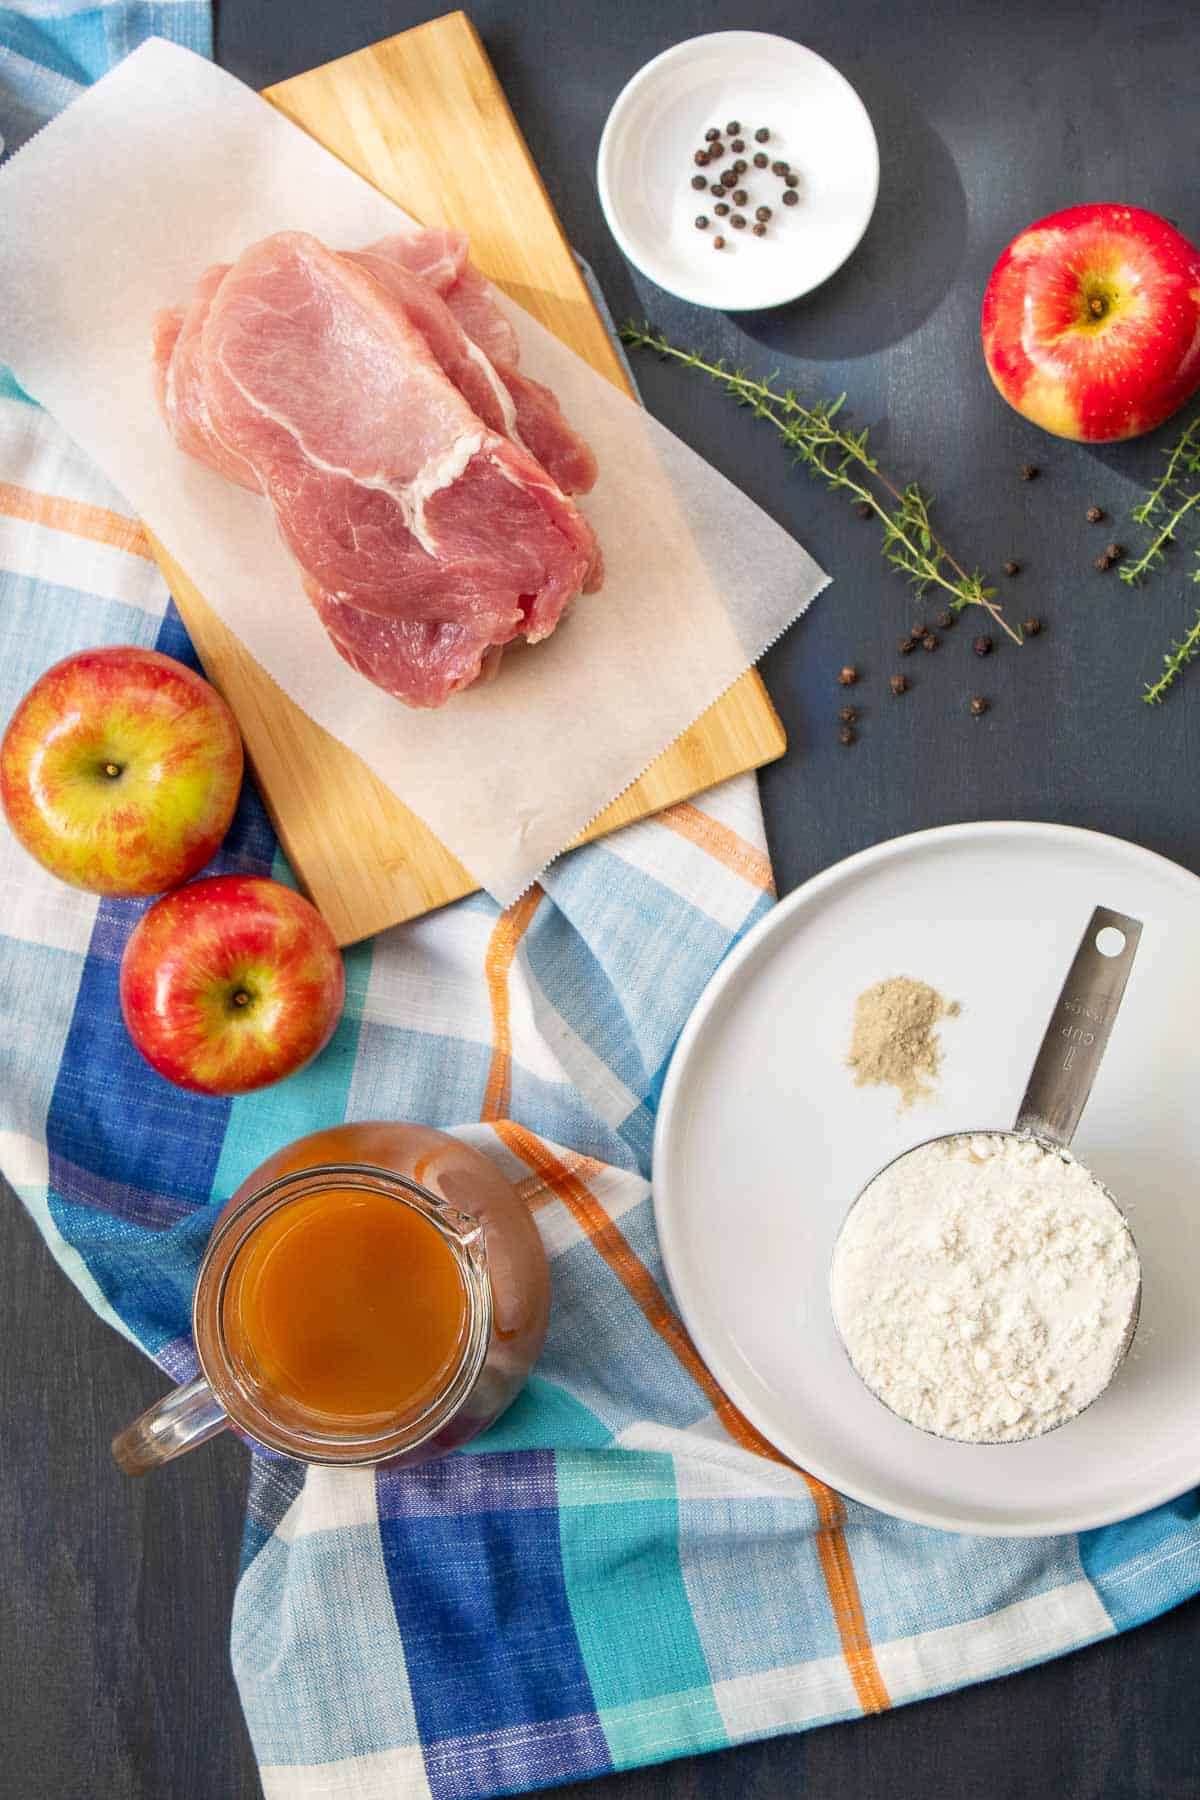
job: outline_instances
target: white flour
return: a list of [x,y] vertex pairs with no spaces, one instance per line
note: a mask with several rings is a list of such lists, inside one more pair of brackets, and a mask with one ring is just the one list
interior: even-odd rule
[[835,1320],[855,1368],[868,1387],[897,1414],[928,1431],[971,1442],[1009,1441],[1037,1435],[1073,1416],[1104,1390],[1126,1340],[1139,1285],[1139,1262],[1128,1226],[1099,1183],[1074,1159],[1014,1135],[963,1135],[919,1146],[882,1171],[851,1210],[836,1247],[830,1286]]

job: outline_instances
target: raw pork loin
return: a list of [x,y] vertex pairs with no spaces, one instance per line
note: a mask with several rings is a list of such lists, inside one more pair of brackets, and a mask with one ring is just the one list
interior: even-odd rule
[[264,494],[303,573],[305,589],[341,655],[360,672],[410,705],[433,706],[497,667],[501,646],[521,636],[534,643],[552,633],[573,596],[600,586],[601,562],[593,534],[569,495],[587,491],[596,477],[594,456],[564,419],[551,392],[516,372],[516,336],[467,260],[464,234],[439,231],[390,238],[363,251],[338,255],[305,233],[282,233],[253,245],[232,265],[216,265],[203,275],[188,307],[160,314],[155,324],[155,368],[160,405],[178,446],[238,484]]

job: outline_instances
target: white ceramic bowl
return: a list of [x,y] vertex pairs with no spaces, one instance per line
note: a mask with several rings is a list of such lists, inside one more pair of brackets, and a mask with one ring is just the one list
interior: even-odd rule
[[[765,33],[734,31],[706,35],[679,43],[644,66],[622,90],[607,119],[598,154],[598,193],[609,225],[624,254],[660,287],[696,304],[728,311],[778,306],[811,291],[835,272],[858,245],[875,208],[879,176],[878,144],[868,114],[849,82],[823,58],[789,39]],[[699,172],[714,180],[732,162],[724,127],[733,118],[741,123],[746,144],[747,229],[736,231],[713,213],[715,197],[690,185]],[[800,179],[796,206],[782,205],[783,183],[769,170],[755,170],[751,156],[759,150],[788,162]],[[719,128],[727,148],[723,161],[699,171],[692,160],[709,127]],[[773,209],[766,236],[756,239],[750,230],[755,208],[763,203]],[[756,143],[752,134],[761,125],[772,132],[767,144]],[[708,230],[698,230],[693,222],[700,212],[709,216]],[[713,249],[718,232],[727,241],[724,250]]]

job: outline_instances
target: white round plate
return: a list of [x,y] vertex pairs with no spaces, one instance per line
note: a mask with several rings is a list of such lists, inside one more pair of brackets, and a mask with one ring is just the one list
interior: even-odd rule
[[[836,865],[785,899],[723,963],[685,1028],[665,1082],[654,1146],[656,1221],[670,1283],[699,1351],[731,1398],[780,1451],[845,1494],[915,1523],[1003,1537],[1074,1532],[1118,1520],[1172,1498],[1200,1481],[1200,880],[1174,864],[1118,839],[1049,824],[981,823],[936,829],[886,843]],[[1030,1443],[977,1447],[940,1441],[893,1416],[856,1378],[834,1334],[827,1279],[834,1236],[851,1201],[881,1164],[930,1134],[1013,1123],[1051,1008],[1095,904],[1139,917],[1145,924],[1127,992],[1073,1147],[1128,1211],[1145,1278],[1141,1318],[1132,1353],[1105,1396],[1067,1425]],[[900,1112],[893,1089],[856,1088],[845,1065],[855,997],[870,984],[899,973],[928,981],[963,1010],[940,1027],[944,1058],[937,1096]]]
[[[607,119],[598,154],[598,191],[608,224],[624,254],[658,285],[695,304],[728,310],[774,307],[813,290],[837,270],[859,243],[874,210],[880,178],[876,137],[863,104],[844,77],[816,53],[786,38],[758,32],[731,30],[681,42],[644,66],[622,90]],[[732,118],[744,125],[748,228],[739,232],[713,214],[714,196],[689,185],[698,172],[712,179],[731,163],[724,126]],[[769,170],[755,170],[750,157],[760,150],[788,162],[799,177],[797,206],[782,205],[783,183]],[[720,128],[727,156],[702,172],[692,162],[708,127]],[[760,203],[773,208],[766,237],[756,239],[748,227]],[[772,131],[767,144],[756,144],[751,133],[761,125]],[[694,227],[700,212],[711,219],[707,231]],[[720,233],[727,248],[715,251],[712,239]]]

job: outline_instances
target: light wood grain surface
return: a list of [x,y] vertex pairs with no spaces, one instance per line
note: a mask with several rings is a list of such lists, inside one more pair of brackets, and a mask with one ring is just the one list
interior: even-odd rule
[[[615,384],[629,391],[624,371],[475,30],[464,14],[456,12],[265,90],[264,98],[423,223],[460,226],[470,232],[474,259],[487,275]],[[343,945],[461,897],[479,885],[424,824],[358,758],[288,699],[214,613],[184,571],[151,536],[151,543],[208,675],[228,699],[241,726],[254,776],[293,869]],[[751,670],[580,837],[596,837],[781,755],[787,740],[758,676]]]

